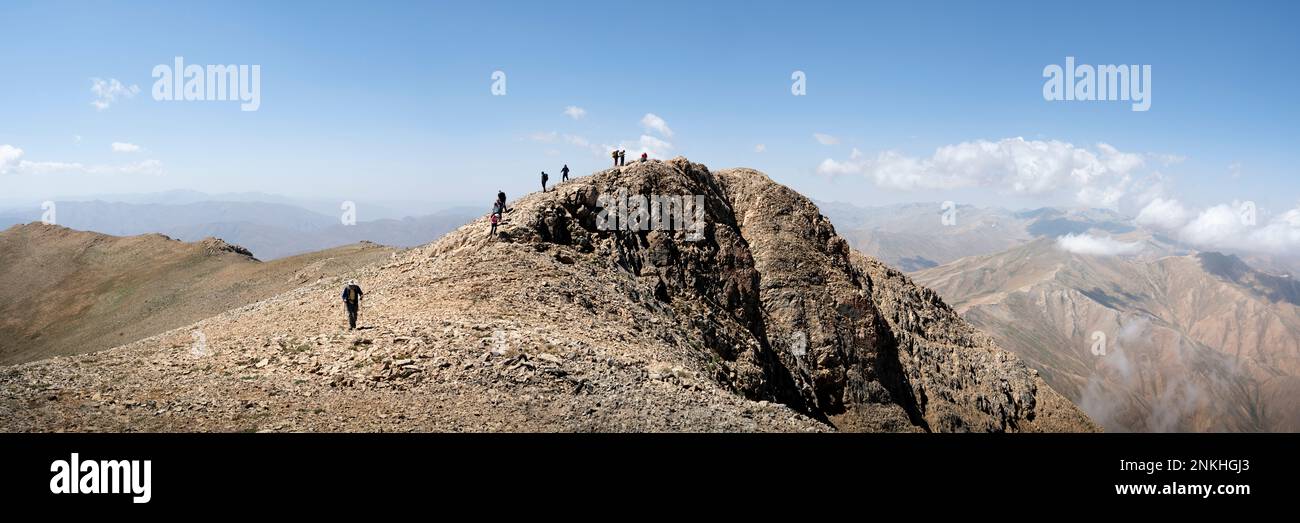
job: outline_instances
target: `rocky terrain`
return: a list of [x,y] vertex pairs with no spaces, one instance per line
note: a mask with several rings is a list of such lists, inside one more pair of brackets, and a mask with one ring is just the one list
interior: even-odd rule
[[265,299],[328,276],[335,276],[390,257],[393,249],[365,242],[270,262],[260,262],[245,248],[212,238],[193,243],[180,242],[158,234],[123,237],[80,231],[36,222],[0,231],[0,286],[7,296],[0,304],[0,364],[10,364],[61,355],[78,354],[110,348],[157,334],[243,305]]
[[[0,429],[19,431],[864,431],[1097,431],[1088,417],[1047,385],[1032,369],[959,318],[937,295],[890,268],[853,252],[811,201],[751,169],[712,171],[681,158],[606,170],[512,202],[497,237],[490,236],[483,217],[431,244],[401,252],[395,257],[112,350],[0,368]],[[599,228],[601,195],[620,191],[645,195],[705,195],[704,237],[690,242],[684,230],[620,231]],[[346,278],[356,278],[367,291],[359,331],[346,331],[338,290]]]

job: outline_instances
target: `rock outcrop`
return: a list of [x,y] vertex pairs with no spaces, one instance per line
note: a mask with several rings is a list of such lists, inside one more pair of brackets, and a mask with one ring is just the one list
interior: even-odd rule
[[[1096,426],[1021,363],[957,317],[937,296],[888,268],[853,252],[811,201],[749,168],[717,171],[681,158],[608,169],[514,201],[494,238],[484,217],[427,246],[400,253],[387,265],[366,267],[352,274],[368,291],[361,332],[344,333],[336,293],[340,278],[305,287],[155,338],[88,358],[33,363],[0,371],[0,388],[18,398],[0,406],[0,419],[10,430],[119,429],[139,410],[129,406],[115,416],[82,417],[88,392],[109,386],[114,401],[147,396],[155,400],[142,427],[160,430],[639,430],[1093,431]],[[663,230],[610,227],[610,195],[702,197],[702,212]],[[626,216],[615,211],[616,226],[664,216],[634,205]],[[207,354],[187,356],[192,331],[204,334]],[[129,371],[111,362],[145,359]]]

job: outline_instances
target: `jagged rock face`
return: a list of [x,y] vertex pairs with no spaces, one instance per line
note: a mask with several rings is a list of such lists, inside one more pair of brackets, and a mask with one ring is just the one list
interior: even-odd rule
[[[656,297],[686,321],[714,380],[754,399],[774,400],[848,428],[872,430],[1000,431],[1013,430],[1095,430],[1085,416],[1053,392],[1031,370],[961,320],[933,292],[915,286],[899,273],[854,253],[810,200],[748,168],[715,172],[680,158],[667,162],[656,161],[603,171],[576,187],[562,188],[518,227],[504,229],[506,241],[549,244],[599,255],[650,284]],[[705,229],[700,241],[687,241],[689,231],[605,231],[598,228],[601,195],[622,192],[635,195],[704,195]],[[876,278],[885,280],[886,286],[872,284]],[[1052,397],[1040,405],[1039,396]]]

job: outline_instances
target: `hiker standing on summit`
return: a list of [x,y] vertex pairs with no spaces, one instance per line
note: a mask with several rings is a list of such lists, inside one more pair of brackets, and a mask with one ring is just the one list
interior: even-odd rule
[[363,293],[361,287],[357,284],[356,280],[349,280],[342,293],[342,298],[348,313],[349,330],[355,330],[356,326],[359,308],[361,302],[363,298]]
[[567,165],[566,163],[561,170],[562,178],[562,182],[567,181],[570,170]]

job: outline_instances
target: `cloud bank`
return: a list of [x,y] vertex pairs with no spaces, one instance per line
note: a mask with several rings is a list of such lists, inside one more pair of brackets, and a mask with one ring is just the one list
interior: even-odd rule
[[1098,256],[1115,256],[1136,254],[1142,250],[1142,244],[1138,242],[1123,242],[1107,237],[1097,237],[1086,233],[1082,234],[1068,234],[1057,238],[1057,247],[1070,253]]

